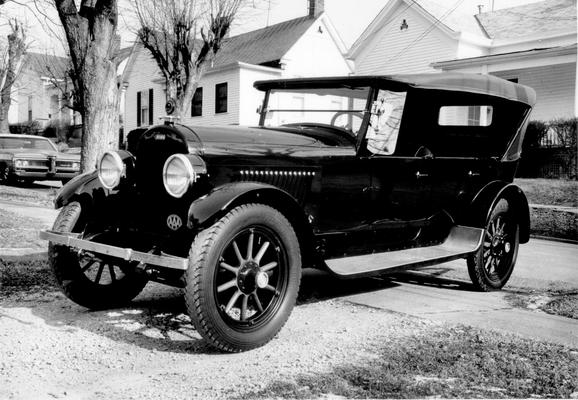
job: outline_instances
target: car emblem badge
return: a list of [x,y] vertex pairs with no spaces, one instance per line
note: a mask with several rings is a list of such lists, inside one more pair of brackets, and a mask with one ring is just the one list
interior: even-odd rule
[[171,230],[176,231],[182,226],[182,220],[179,216],[175,214],[172,214],[167,217],[167,225]]

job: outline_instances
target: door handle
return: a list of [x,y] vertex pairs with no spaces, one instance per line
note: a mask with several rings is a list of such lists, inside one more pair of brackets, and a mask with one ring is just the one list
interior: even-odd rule
[[417,171],[415,175],[417,179],[423,178],[425,177],[429,177],[429,174],[422,173],[419,171]]
[[469,178],[476,177],[480,176],[480,173],[478,172],[474,172],[470,170],[468,173]]

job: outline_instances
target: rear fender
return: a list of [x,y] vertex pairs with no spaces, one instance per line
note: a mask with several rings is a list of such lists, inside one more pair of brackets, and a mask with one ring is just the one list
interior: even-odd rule
[[529,241],[530,227],[529,205],[526,197],[521,188],[514,184],[501,181],[495,181],[490,183],[480,190],[471,202],[468,213],[467,224],[469,225],[483,228],[488,220],[493,209],[500,199],[504,199],[508,201],[512,207],[518,221],[520,230],[519,235],[520,243],[526,243]]

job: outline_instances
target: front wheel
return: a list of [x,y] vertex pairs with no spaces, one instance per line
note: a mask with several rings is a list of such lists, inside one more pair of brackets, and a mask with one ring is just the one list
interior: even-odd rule
[[236,207],[213,225],[197,235],[190,252],[185,297],[187,308],[196,329],[207,341],[220,350],[231,352],[246,351],[266,344],[278,333],[287,320],[295,304],[301,277],[301,260],[298,239],[289,221],[277,210],[263,204],[248,204]]
[[[115,258],[93,254],[61,245],[49,243],[49,259],[56,279],[63,293],[70,299],[78,304],[90,309],[103,309],[124,306],[141,292],[147,282],[146,277],[137,273],[133,264],[129,262]],[[107,239],[104,234],[90,233],[87,228],[86,216],[79,202],[71,202],[62,208],[53,226],[53,231],[78,233],[81,238],[103,243],[116,244]]]
[[510,204],[506,199],[501,199],[495,206],[491,213],[486,225],[482,247],[467,259],[468,271],[473,284],[478,290],[489,291],[501,289],[508,281],[512,273],[517,257],[519,241],[519,225],[515,216],[510,208]]

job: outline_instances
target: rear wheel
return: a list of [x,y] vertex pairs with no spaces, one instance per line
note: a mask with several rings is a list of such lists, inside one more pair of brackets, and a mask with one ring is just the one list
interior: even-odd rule
[[478,252],[468,258],[467,262],[469,275],[475,287],[480,290],[485,291],[489,291],[501,289],[508,281],[513,271],[517,256],[519,241],[519,225],[513,213],[507,200],[501,199],[495,206],[491,213],[486,225],[483,243]]
[[[70,299],[78,304],[91,309],[102,309],[123,306],[139,294],[147,283],[146,277],[136,272],[134,263],[127,262],[116,258],[93,254],[61,245],[49,243],[49,258],[55,277],[63,292]],[[63,207],[54,224],[53,230],[57,232],[71,232],[78,233],[81,238],[103,243],[110,241],[104,234],[90,234],[87,230],[86,218],[83,214],[81,203],[73,202]]]
[[209,228],[197,235],[190,252],[185,293],[187,308],[196,329],[208,341],[220,350],[234,352],[249,350],[264,345],[276,335],[288,319],[296,300],[301,276],[301,259],[298,241],[292,226],[280,212],[268,206],[257,204],[248,204],[235,208]]

